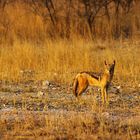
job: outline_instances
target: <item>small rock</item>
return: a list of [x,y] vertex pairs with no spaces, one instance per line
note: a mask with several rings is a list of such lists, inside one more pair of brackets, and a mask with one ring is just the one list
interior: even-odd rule
[[4,103],[3,105],[4,109],[6,106]]
[[115,88],[119,89],[122,87],[120,86],[118,86]]
[[43,85],[42,90],[44,90],[48,89],[48,86],[44,86]]
[[40,91],[38,91],[37,96],[40,97],[41,97],[45,95],[44,92]]
[[48,80],[44,80],[46,81],[42,81],[42,86],[49,86],[50,84]]
[[109,113],[108,112],[104,112],[103,111],[102,116],[108,118],[109,117]]
[[53,86],[52,90],[56,90],[58,88],[54,87]]
[[114,86],[109,89],[114,93],[121,93],[122,91],[122,90],[121,86]]

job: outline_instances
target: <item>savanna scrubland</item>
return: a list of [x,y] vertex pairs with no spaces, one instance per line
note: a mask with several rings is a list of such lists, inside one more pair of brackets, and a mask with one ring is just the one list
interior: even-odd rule
[[[0,3],[0,139],[90,139],[140,139],[140,106],[140,78],[139,74],[140,70],[140,61],[139,57],[140,51],[140,2],[136,0],[62,0],[2,0]],[[79,72],[84,71],[89,71],[100,72],[104,70],[103,64],[105,60],[112,62],[115,58],[116,64],[114,76],[109,92],[110,102],[109,106],[103,106],[100,99],[100,91],[95,88],[89,88],[86,94],[81,96],[81,99],[77,102],[72,93],[72,84],[74,76]]]

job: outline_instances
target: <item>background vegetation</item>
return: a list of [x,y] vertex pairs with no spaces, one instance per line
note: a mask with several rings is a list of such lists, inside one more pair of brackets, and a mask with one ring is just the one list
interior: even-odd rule
[[138,74],[140,70],[139,66],[139,55],[140,19],[139,14],[140,4],[138,0],[64,0],[22,0],[1,0],[0,3],[0,56],[0,78],[3,80],[23,80],[21,78],[22,72],[29,71],[34,74],[28,78],[37,79],[48,79],[66,82],[71,81],[76,72],[84,70],[100,71],[103,69],[102,65],[104,60],[112,61],[113,59],[117,60],[116,76],[118,79],[122,79],[126,81],[130,78],[135,82],[139,80]]
[[[0,0],[0,139],[6,139],[10,140],[15,139],[71,139],[116,140],[136,140],[140,139],[140,77],[140,61],[139,57],[140,51],[140,0]],[[85,97],[84,95],[77,101],[72,93],[72,84],[74,76],[81,71],[89,71],[100,72],[104,69],[103,65],[104,61],[113,62],[114,58],[116,61],[115,74],[113,79],[113,83],[109,91],[109,105],[102,105],[98,88],[89,88]]]

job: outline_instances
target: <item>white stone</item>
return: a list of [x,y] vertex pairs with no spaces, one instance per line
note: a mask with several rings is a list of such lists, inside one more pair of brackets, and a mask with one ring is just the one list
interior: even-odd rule
[[44,92],[40,91],[38,91],[37,95],[38,97],[42,97],[44,94]]

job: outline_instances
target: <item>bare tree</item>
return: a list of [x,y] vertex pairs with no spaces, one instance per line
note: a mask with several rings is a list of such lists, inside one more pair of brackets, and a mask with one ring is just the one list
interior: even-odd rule
[[[6,5],[11,3],[12,2],[17,2],[21,4],[25,4],[24,7],[31,11],[36,15],[37,15],[41,16],[45,24],[43,25],[49,25],[49,28],[47,28],[47,34],[48,34],[53,37],[57,34],[58,36],[63,37],[70,38],[71,32],[72,32],[74,28],[81,35],[86,35],[90,36],[94,38],[98,35],[104,34],[103,37],[106,35],[112,35],[116,38],[119,38],[122,32],[122,26],[121,15],[124,16],[131,12],[132,4],[139,0],[64,0],[60,1],[54,0],[0,0],[0,9],[4,9]],[[103,28],[107,25],[108,23],[108,28]],[[103,21],[101,20],[99,19],[103,19]],[[25,5],[28,4],[28,6]],[[100,27],[102,28],[97,28]]]
[[30,5],[34,13],[39,15],[43,17],[45,22],[48,18],[49,16],[54,27],[56,24],[56,13],[54,5],[53,0],[39,0],[41,1],[37,0],[29,0],[28,2]]
[[104,7],[105,7],[107,16],[108,16],[109,19],[110,17],[109,18],[108,6],[107,8],[108,4],[109,4],[113,1],[109,0],[82,0],[83,5],[84,3],[85,11],[85,15],[87,20],[87,24],[88,23],[91,34],[94,34],[95,37],[96,33],[95,28],[95,23],[96,19],[95,21],[96,18],[99,14],[103,8]]
[[45,0],[45,5],[48,10],[51,20],[54,26],[56,25],[56,14],[53,2],[52,0]]
[[66,37],[69,38],[70,38],[70,34],[71,28],[70,26],[71,22],[71,10],[72,4],[72,0],[68,0],[67,2],[67,6],[66,10],[67,8],[66,17]]
[[116,39],[120,37],[121,33],[120,22],[119,23],[120,19],[119,14],[120,14],[120,10],[126,14],[130,11],[132,4],[134,0],[114,0],[115,8],[115,27],[114,36]]
[[8,2],[8,0],[0,0],[0,9],[4,10],[5,7]]

